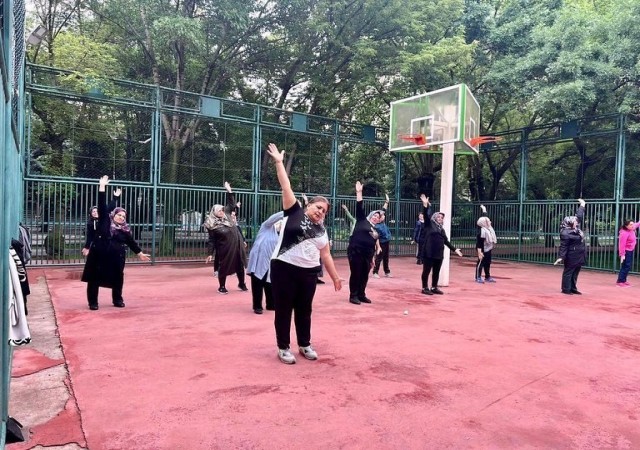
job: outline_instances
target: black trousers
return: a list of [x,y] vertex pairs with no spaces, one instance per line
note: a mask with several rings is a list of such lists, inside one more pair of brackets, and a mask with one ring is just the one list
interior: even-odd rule
[[[89,306],[97,306],[98,302],[99,284],[92,282],[87,282],[87,298]],[[112,292],[112,301],[114,304],[123,302],[122,293],[123,285],[114,286],[111,290]]]
[[375,265],[373,271],[374,275],[378,273],[382,261],[384,273],[386,274],[390,273],[389,262],[389,242],[380,243],[382,251],[376,255],[375,260]]
[[[244,286],[245,284],[245,269],[241,262],[239,264],[236,270],[236,274],[238,279],[239,286]],[[226,281],[227,275],[220,275],[220,273],[218,270],[218,275],[219,287],[221,288],[226,287]]]
[[428,277],[432,270],[433,270],[431,281],[431,286],[434,288],[438,287],[439,276],[440,270],[444,259],[423,258],[423,268],[421,277],[422,283],[422,288],[428,288]]
[[476,266],[475,278],[481,278],[483,270],[486,278],[490,278],[490,268],[492,260],[492,250],[484,252],[484,256],[482,259],[478,259]]
[[563,292],[568,292],[577,290],[577,279],[582,266],[570,267],[565,266],[563,271],[562,278],[562,283],[561,288]]
[[296,266],[277,260],[272,260],[270,269],[275,310],[275,318],[274,323],[276,334],[277,345],[279,349],[288,349],[290,345],[290,334],[292,314],[293,312],[298,346],[304,347],[309,346],[311,337],[311,324],[312,304],[317,284],[317,272]]
[[251,287],[253,303],[253,310],[262,310],[262,303],[263,291],[265,297],[267,310],[274,310],[274,303],[271,283],[266,281],[268,276],[268,271],[261,280],[255,274],[251,274]]
[[351,298],[355,298],[362,299],[366,297],[366,289],[369,277],[369,272],[371,269],[371,256],[363,254],[354,250],[348,250],[348,258],[350,270],[349,286]]

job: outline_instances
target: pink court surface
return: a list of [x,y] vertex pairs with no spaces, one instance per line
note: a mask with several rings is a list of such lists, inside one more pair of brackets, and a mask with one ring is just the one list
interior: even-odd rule
[[[453,258],[450,286],[442,288],[446,295],[426,296],[420,293],[420,268],[412,257],[391,259],[392,278],[370,279],[367,294],[374,302],[357,306],[349,303],[347,281],[337,294],[330,284],[319,285],[314,302],[312,341],[320,360],[311,362],[298,355],[297,365],[288,366],[277,360],[272,311],[258,316],[251,309],[251,293],[238,290],[234,278],[228,280],[229,295],[219,295],[210,265],[128,265],[125,271],[125,309],[112,308],[109,290],[102,290],[100,311],[89,311],[85,299],[85,284],[79,281],[80,268],[33,270],[32,276],[52,303],[63,352],[59,360],[38,354],[38,344],[15,351],[11,401],[20,401],[21,418],[11,411],[29,430],[28,442],[7,447],[13,449],[69,445],[63,448],[156,450],[171,449],[640,449],[640,280],[632,278],[633,288],[617,288],[614,274],[582,271],[577,285],[584,295],[560,294],[561,267],[493,262],[494,284],[478,284],[473,280],[474,260]],[[22,377],[55,366],[61,368],[68,398],[50,418],[29,418],[27,413],[42,407],[28,395],[12,393]],[[341,276],[349,279],[347,259],[336,259]],[[41,387],[31,385],[31,396]],[[297,348],[292,328],[292,348]],[[37,326],[38,312],[31,326]]]

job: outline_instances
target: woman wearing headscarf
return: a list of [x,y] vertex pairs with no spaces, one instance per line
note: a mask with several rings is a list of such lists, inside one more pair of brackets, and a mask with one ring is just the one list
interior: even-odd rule
[[[490,219],[487,215],[487,211],[485,205],[480,205],[482,216],[477,220],[478,232],[476,238],[476,247],[478,258],[475,273],[475,282],[482,283],[486,282],[491,283],[495,283],[495,279],[490,276],[490,270],[492,259],[492,251],[497,242],[497,238]],[[484,270],[485,277],[483,281],[482,274]]]
[[275,308],[275,317],[274,321],[278,351],[278,357],[284,364],[294,364],[297,360],[290,350],[290,333],[292,313],[294,313],[296,334],[300,355],[309,360],[318,360],[318,355],[311,345],[311,323],[312,305],[317,285],[317,274],[320,269],[319,261],[320,257],[332,280],[336,291],[341,290],[341,281],[331,256],[328,236],[323,224],[324,219],[329,208],[329,201],[321,196],[312,197],[305,209],[297,201],[289,180],[284,164],[284,151],[280,152],[275,144],[269,143],[267,151],[275,163],[277,177],[282,190],[282,201],[284,218],[279,237],[272,257],[270,271]]
[[[88,219],[86,225],[85,237],[86,237],[84,246],[81,253],[86,257],[89,253],[90,246],[97,234],[99,220],[98,206],[92,206],[89,211]],[[112,200],[109,204],[107,209],[109,212],[115,209],[118,205],[122,190],[119,188],[114,191]]]
[[561,225],[560,236],[560,245],[558,259],[553,263],[556,265],[563,261],[564,265],[561,286],[561,293],[569,295],[581,295],[581,293],[577,288],[577,279],[582,266],[586,263],[586,245],[583,232],[580,228],[584,222],[585,208],[586,202],[582,199],[578,199],[579,205],[575,215],[565,217]]
[[232,215],[236,205],[230,184],[225,181],[224,186],[227,192],[226,207],[219,204],[213,206],[204,224],[209,236],[208,245],[208,256],[205,262],[208,263],[212,261],[214,250],[219,262],[218,274],[219,287],[217,291],[221,294],[227,294],[226,281],[228,275],[236,274],[238,279],[238,287],[243,291],[248,291],[244,279],[244,272],[246,265],[246,256],[244,239]]
[[111,288],[113,306],[121,308],[126,306],[122,296],[124,278],[124,270],[126,258],[126,247],[130,248],[142,261],[149,261],[149,255],[145,254],[134,239],[129,226],[126,221],[127,213],[123,208],[117,207],[109,213],[106,201],[106,186],[109,181],[108,176],[102,176],[99,181],[98,204],[98,224],[96,228],[94,237],[91,243],[81,281],[87,282],[87,298],[90,310],[98,310],[98,297],[99,287]]
[[249,258],[247,271],[250,275],[254,314],[263,314],[262,302],[263,292],[265,297],[266,305],[266,310],[274,310],[274,304],[271,285],[271,280],[269,274],[270,263],[271,257],[278,241],[280,228],[284,214],[281,210],[271,216],[262,223],[249,254]]
[[[436,212],[432,213],[429,199],[422,193],[420,197],[423,204],[423,214],[425,218],[424,229],[425,242],[423,250],[423,267],[421,279],[422,283],[422,293],[426,295],[439,294],[444,294],[438,287],[439,275],[444,257],[444,247],[447,246],[450,250],[455,252],[458,256],[462,256],[461,250],[453,246],[449,241],[443,227],[444,213],[440,212]],[[431,285],[431,289],[429,289],[428,279],[432,269]]]
[[369,273],[374,263],[373,259],[377,251],[379,235],[375,227],[379,223],[382,211],[378,210],[371,211],[366,217],[363,204],[363,186],[358,180],[355,185],[356,197],[356,223],[350,238],[347,253],[350,270],[349,287],[350,291],[349,302],[358,305],[362,303],[371,303],[371,301],[366,295],[366,289],[369,277]]

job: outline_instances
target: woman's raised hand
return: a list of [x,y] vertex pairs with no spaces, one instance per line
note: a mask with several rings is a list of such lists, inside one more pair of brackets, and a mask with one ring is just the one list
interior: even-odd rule
[[357,181],[355,185],[355,189],[356,193],[362,193],[363,189],[363,186],[361,182],[359,181]]
[[428,196],[427,198],[425,194],[421,194],[420,197],[421,200],[424,207],[428,207],[430,205],[429,198]]
[[271,143],[268,146],[267,153],[273,158],[274,162],[283,162],[285,153],[285,151],[280,152],[275,144]]
[[99,179],[99,182],[100,186],[106,186],[109,182],[109,178],[106,174]]
[[224,183],[224,187],[227,192],[230,193],[232,192],[231,186],[230,186],[229,182],[225,181]]

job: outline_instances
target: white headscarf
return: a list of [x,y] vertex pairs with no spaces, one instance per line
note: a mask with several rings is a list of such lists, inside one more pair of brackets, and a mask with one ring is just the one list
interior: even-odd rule
[[497,243],[497,239],[494,228],[490,225],[490,221],[488,217],[480,217],[477,222],[477,225],[482,228],[483,231],[485,231],[485,239],[489,242],[495,244]]

